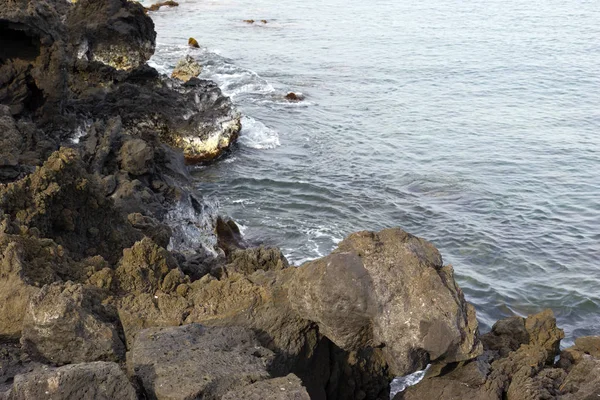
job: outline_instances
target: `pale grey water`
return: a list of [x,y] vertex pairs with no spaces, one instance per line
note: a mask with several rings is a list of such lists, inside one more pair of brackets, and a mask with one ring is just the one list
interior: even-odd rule
[[[468,300],[474,304],[484,331],[500,317],[552,308],[567,335],[567,345],[577,336],[600,333],[600,33],[600,1],[551,0],[539,1],[496,0],[480,1],[438,0],[400,1],[180,0],[180,7],[152,13],[158,32],[158,49],[152,63],[166,73],[184,53],[190,53],[205,65],[202,76],[216,80],[247,117],[239,147],[226,159],[195,172],[201,192],[219,198],[221,211],[243,224],[247,238],[280,246],[294,263],[327,254],[344,235],[357,230],[399,226],[436,244],[447,263],[452,263]],[[282,98],[287,91],[303,92],[307,100],[298,104],[285,103]],[[207,48],[190,52],[185,44],[191,35]],[[268,19],[268,24],[245,25],[242,19]]]

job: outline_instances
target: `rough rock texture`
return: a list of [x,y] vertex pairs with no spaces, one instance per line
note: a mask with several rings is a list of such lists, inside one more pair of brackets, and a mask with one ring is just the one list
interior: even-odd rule
[[148,67],[144,67],[121,82],[112,85],[110,91],[94,92],[94,102],[77,100],[73,105],[86,114],[98,117],[120,115],[125,132],[133,136],[142,138],[158,134],[162,142],[183,150],[187,163],[193,163],[211,160],[223,154],[237,139],[241,126],[239,113],[235,111],[229,98],[225,98],[215,82],[193,78],[184,83],[176,79],[160,78],[156,71]]
[[186,82],[193,78],[197,77],[201,73],[202,69],[199,63],[195,61],[192,57],[189,55],[178,61],[176,66],[172,73],[171,77]]
[[43,365],[32,360],[27,353],[23,352],[17,342],[5,342],[0,344],[0,399],[3,399],[2,394],[10,389],[16,375],[25,374],[43,367]]
[[64,37],[64,26],[60,23],[61,13],[66,7],[67,3],[23,0],[8,1],[4,0],[0,5],[0,86],[0,104],[9,105],[12,115],[32,115],[45,120],[61,110],[66,92],[66,84],[68,58],[61,37]]
[[72,279],[81,281],[86,279],[87,275],[106,267],[107,263],[100,257],[91,257],[76,261],[69,257],[65,249],[51,240],[38,237],[39,231],[35,228],[15,234],[7,234],[9,222],[5,220],[1,223],[0,234],[0,337],[18,338],[22,329],[23,321],[27,306],[31,297],[38,293],[42,286],[57,281]]
[[490,333],[482,336],[481,340],[484,346],[485,353],[473,360],[459,363],[434,365],[428,372],[424,380],[418,384],[397,395],[394,399],[461,399],[466,398],[478,400],[511,400],[558,399],[565,395],[565,384],[569,379],[565,370],[553,367],[552,363],[558,353],[560,341],[564,336],[564,332],[556,327],[556,321],[550,309],[526,318],[512,317],[497,322]]
[[41,236],[51,238],[57,243],[70,251],[73,256],[80,257],[99,254],[110,261],[115,261],[115,256],[121,249],[131,246],[141,235],[130,226],[124,217],[103,194],[100,184],[96,178],[86,173],[83,164],[74,150],[64,148],[55,153],[37,170],[23,179],[0,188],[0,208],[18,225],[37,229]]
[[274,400],[311,400],[309,395],[299,378],[292,373],[284,377],[265,380],[228,392],[220,399],[225,400],[236,400],[240,399],[253,400],[261,400],[265,399]]
[[66,22],[70,36],[70,44],[78,59],[88,61],[96,61],[120,70],[131,70],[144,64],[154,54],[156,34],[152,20],[145,15],[144,8],[139,3],[125,0],[109,0],[105,1],[85,0],[78,0],[68,12]]
[[124,358],[125,347],[115,327],[117,320],[116,311],[102,304],[102,293],[98,290],[78,284],[55,284],[44,286],[41,291],[31,298],[23,324],[21,342],[25,351],[37,359],[59,365],[101,360],[112,361],[118,361]]
[[481,347],[477,339],[477,324],[474,308],[465,301],[462,292],[455,283],[451,266],[443,266],[440,254],[430,243],[397,229],[389,229],[378,233],[364,232],[353,234],[346,238],[331,255],[299,267],[296,278],[289,283],[289,297],[294,307],[303,318],[316,322],[321,332],[341,348],[352,351],[368,346],[381,347],[393,374],[402,375],[424,368],[428,363],[440,360],[451,362],[470,359],[481,353]]
[[139,333],[128,359],[129,371],[139,379],[150,398],[171,400],[196,398],[209,399],[218,399],[231,389],[260,380],[269,378],[268,368],[274,354],[261,346],[252,331],[240,327],[220,328],[209,328],[194,323],[182,327],[159,329],[148,329]]
[[105,400],[137,400],[136,392],[125,375],[116,363],[102,362],[67,365],[59,368],[50,368],[16,376],[12,388],[6,397],[7,400],[49,399],[56,400],[86,399]]

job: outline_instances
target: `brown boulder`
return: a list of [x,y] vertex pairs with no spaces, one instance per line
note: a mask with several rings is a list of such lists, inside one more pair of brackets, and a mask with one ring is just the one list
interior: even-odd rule
[[208,399],[218,399],[231,389],[269,378],[268,368],[273,356],[272,352],[262,347],[251,330],[237,327],[221,328],[208,328],[195,323],[180,327],[159,329],[155,328],[144,330],[139,333],[128,357],[129,374],[135,375],[151,398],[172,400],[197,398]]
[[6,396],[6,400],[20,400],[43,399],[61,400],[82,399],[107,400],[137,400],[136,392],[125,375],[116,363],[102,362],[87,363],[67,365],[59,368],[49,368],[21,375],[15,377],[13,386]]
[[490,332],[481,337],[485,353],[475,359],[459,363],[433,365],[423,380],[396,396],[394,400],[441,399],[506,400],[531,400],[560,398],[563,393],[562,385],[567,374],[563,369],[553,368],[552,363],[557,354],[560,341],[564,335],[562,330],[557,328],[555,318],[549,309],[526,318],[518,317],[511,317],[497,322]]
[[225,400],[236,400],[240,399],[251,400],[261,400],[265,399],[274,400],[310,400],[310,396],[303,385],[300,379],[294,374],[290,374],[284,377],[263,380],[228,392],[220,399]]
[[125,348],[115,327],[117,323],[116,311],[102,304],[102,294],[95,288],[69,283],[63,284],[56,283],[44,286],[41,291],[31,298],[24,320],[21,341],[24,350],[34,358],[42,361],[60,365],[74,363],[96,361],[120,361],[124,356]]
[[387,229],[378,233],[370,232],[355,233],[346,238],[330,256],[305,264],[299,268],[294,279],[289,282],[289,298],[293,306],[302,317],[317,323],[321,332],[341,348],[350,351],[370,346],[381,347],[392,372],[397,375],[404,375],[423,368],[430,362],[445,360],[449,362],[467,360],[481,354],[481,346],[477,338],[477,323],[473,307],[464,300],[463,294],[454,281],[453,272],[451,266],[443,266],[440,254],[430,243],[397,229]]

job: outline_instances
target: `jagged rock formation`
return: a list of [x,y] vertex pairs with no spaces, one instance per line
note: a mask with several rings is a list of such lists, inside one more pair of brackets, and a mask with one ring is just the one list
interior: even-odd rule
[[526,318],[514,317],[499,321],[494,326],[491,332],[481,337],[485,352],[480,356],[468,362],[440,365],[432,367],[422,382],[397,395],[394,399],[467,399],[485,400],[572,399],[590,399],[600,396],[600,354],[597,350],[600,338],[579,338],[574,346],[560,353],[560,359],[555,365],[554,360],[559,354],[559,344],[565,333],[556,327],[556,321],[551,311],[547,310]]

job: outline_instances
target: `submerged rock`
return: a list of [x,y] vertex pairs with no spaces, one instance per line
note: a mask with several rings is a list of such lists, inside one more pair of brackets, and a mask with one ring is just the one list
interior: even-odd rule
[[304,100],[304,96],[301,94],[297,94],[293,92],[288,92],[290,93],[286,94],[285,99],[292,102],[296,102]]
[[136,392],[124,374],[116,363],[102,362],[87,363],[67,365],[59,368],[48,368],[26,374],[16,376],[12,388],[5,396],[6,400],[50,399],[55,400],[85,399],[106,400],[137,400]]
[[179,5],[180,4],[174,1],[170,0],[169,1],[159,2],[154,4],[147,8],[148,11],[157,11],[162,7],[178,7]]
[[171,77],[186,82],[193,78],[195,78],[202,72],[202,67],[189,55],[184,58],[178,61],[177,65],[172,73]]

